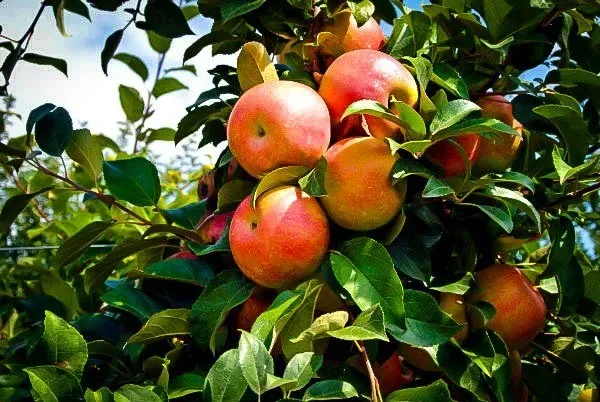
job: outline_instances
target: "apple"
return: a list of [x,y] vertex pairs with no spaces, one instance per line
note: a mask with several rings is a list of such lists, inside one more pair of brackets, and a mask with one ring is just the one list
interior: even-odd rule
[[212,244],[217,242],[220,238],[227,224],[230,220],[233,215],[233,211],[228,213],[220,214],[212,214],[202,220],[200,224],[197,228],[197,230],[204,244]]
[[296,165],[312,168],[323,155],[330,141],[330,119],[326,104],[313,89],[300,83],[289,81],[270,81],[252,87],[241,96],[234,106],[227,124],[227,137],[230,150],[242,168],[252,176],[259,178],[279,167]]
[[475,165],[476,171],[483,174],[491,172],[503,172],[511,166],[516,156],[522,140],[523,125],[514,118],[512,105],[508,100],[499,95],[489,95],[479,98],[476,103],[482,108],[482,117],[495,118],[512,127],[520,135],[500,134],[495,135],[490,139],[481,137],[480,156]]
[[344,52],[348,52],[361,49],[371,49],[378,50],[382,48],[385,43],[385,36],[381,27],[374,18],[370,18],[362,25],[359,27],[355,18],[350,10],[344,10],[335,14],[330,22],[324,25],[321,32],[330,32],[339,38],[342,44]]
[[400,210],[406,194],[406,184],[403,180],[395,188],[392,184],[390,173],[392,168],[399,156],[391,154],[389,146],[382,140],[371,137],[351,137],[336,143],[326,152],[325,156],[328,166],[325,178],[325,186],[328,196],[321,198],[321,202],[328,215],[335,223],[344,228],[359,231],[365,231],[379,228],[392,220]]
[[235,328],[238,330],[243,330],[247,332],[250,332],[254,323],[259,316],[270,307],[274,299],[273,294],[265,289],[256,288],[251,295],[243,304],[235,316]]
[[303,192],[300,188],[293,186],[281,186],[269,190],[259,196],[254,210],[250,196],[243,200],[234,213],[230,226],[229,237],[231,251],[234,259],[242,272],[257,284],[269,288],[283,288],[288,287],[302,280],[317,270],[328,249],[329,239],[329,226],[326,215],[316,199]]
[[429,354],[429,353],[424,350],[405,343],[400,343],[398,347],[398,351],[401,356],[403,356],[404,360],[412,366],[422,371],[429,372],[438,372],[441,370],[439,368]]
[[175,253],[168,257],[168,259],[181,259],[196,260],[197,256],[190,251],[186,250]]
[[399,61],[384,53],[370,49],[361,49],[348,52],[337,58],[329,67],[321,79],[319,93],[327,105],[331,116],[332,133],[334,142],[348,137],[365,135],[369,133],[373,136],[382,139],[386,137],[397,138],[404,136],[400,127],[392,123],[373,116],[364,116],[368,132],[363,128],[361,115],[352,115],[340,121],[347,107],[354,102],[365,99],[377,101],[388,107],[391,95],[413,107],[416,103],[419,95],[417,85],[412,75]]
[[199,200],[209,199],[215,197],[217,193],[216,191],[214,179],[214,170],[210,170],[203,175],[199,180],[197,190]]
[[464,327],[456,334],[453,337],[460,345],[465,341],[469,334],[468,325],[467,308],[463,296],[451,293],[444,292],[440,294],[440,302],[439,300],[440,309],[448,314],[459,324],[464,325]]
[[484,301],[491,304],[495,307],[496,315],[485,325],[496,332],[504,341],[510,350],[521,350],[526,347],[541,330],[544,324],[546,313],[546,305],[540,293],[528,279],[521,272],[518,268],[508,265],[493,265],[475,273],[475,287],[468,295],[466,299],[469,304],[473,304],[479,301]]
[[[448,178],[462,174],[466,172],[466,166],[459,150],[450,140],[443,140],[431,146],[426,152],[425,155],[428,160],[443,170],[444,176]],[[463,148],[472,167],[478,159],[480,153],[481,137],[476,134],[464,134],[451,139]]]
[[379,372],[378,379],[381,392],[383,396],[385,396],[396,390],[400,389],[413,382],[414,377],[414,373],[404,365],[404,358],[398,355],[395,351],[391,356],[381,364],[378,371]]

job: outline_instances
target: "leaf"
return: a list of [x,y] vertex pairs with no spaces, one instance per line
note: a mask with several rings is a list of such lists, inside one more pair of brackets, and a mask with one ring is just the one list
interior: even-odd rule
[[239,203],[251,194],[255,185],[254,182],[243,180],[232,180],[225,183],[219,190],[217,197],[217,211],[224,211]]
[[103,387],[95,391],[90,390],[92,389],[87,389],[85,393],[84,398],[86,402],[113,402],[114,400],[112,391],[106,387]]
[[60,268],[76,260],[101,236],[109,229],[113,226],[113,223],[101,221],[96,221],[89,224],[63,242],[56,254],[54,258],[54,264]]
[[474,363],[462,352],[460,348],[451,342],[446,343],[432,348],[433,354],[427,347],[427,350],[445,375],[455,384],[467,390],[475,396],[478,400],[483,401],[487,400],[490,391],[485,382],[484,376],[479,367]]
[[41,150],[50,155],[59,157],[64,151],[71,141],[73,133],[73,127],[71,118],[66,109],[58,107],[45,114],[35,122],[35,139]]
[[228,221],[222,233],[220,238],[213,244],[201,244],[190,242],[188,243],[188,247],[198,256],[202,256],[207,255],[212,253],[223,252],[230,252],[229,237],[229,233],[230,221]]
[[594,72],[585,70],[581,68],[562,68],[550,71],[546,78],[546,82],[553,83],[558,83],[568,89],[579,89],[585,97],[589,97],[596,106],[597,109],[600,109],[600,96],[597,91],[600,87],[600,78]]
[[120,53],[113,56],[114,59],[120,61],[126,65],[144,81],[148,80],[149,74],[148,69],[145,63],[137,56],[125,53]]
[[442,402],[455,402],[455,400],[451,398],[449,390],[447,385],[444,381],[440,379],[429,385],[425,386],[403,389],[393,392],[386,398],[386,402],[402,402],[406,401],[417,402],[427,402],[431,401]]
[[123,85],[119,85],[119,97],[122,108],[129,122],[134,123],[143,118],[144,113],[144,102],[141,96],[138,91],[134,88]]
[[147,26],[153,31],[166,38],[176,38],[194,33],[190,28],[184,15],[181,9],[171,1],[149,1],[144,10],[144,14]]
[[494,206],[469,203],[464,203],[464,202],[457,205],[476,207],[490,218],[496,223],[507,233],[512,232],[513,228],[513,222],[509,211],[504,208]]
[[158,312],[151,316],[144,326],[127,340],[127,344],[148,344],[163,339],[181,335],[190,335],[190,309],[181,309],[169,309]]
[[375,339],[387,342],[389,341],[385,331],[384,318],[384,313],[379,304],[377,304],[363,311],[355,320],[351,326],[335,330],[328,331],[328,335],[336,338],[350,341],[361,340],[373,340]]
[[591,137],[586,124],[582,117],[578,112],[567,106],[559,105],[544,105],[533,108],[533,113],[543,117],[554,125],[558,130],[566,146],[569,165],[576,166],[582,164],[586,157],[588,148],[592,141]]
[[175,399],[183,397],[191,394],[203,392],[205,383],[205,378],[198,374],[189,372],[180,375],[176,377],[169,382],[168,394],[170,399]]
[[569,263],[573,256],[576,245],[576,238],[573,223],[568,217],[560,216],[558,219],[550,221],[548,230],[552,246],[548,259],[548,264],[546,269],[543,274],[545,278],[556,275],[565,270],[570,269]]
[[422,194],[422,198],[430,198],[443,197],[456,194],[455,193],[454,189],[448,184],[444,181],[434,176],[431,176],[426,184]]
[[261,340],[246,331],[242,331],[238,351],[242,372],[249,386],[256,394],[260,395],[266,391],[267,383],[267,374],[274,374],[274,364],[273,359],[264,345]]
[[429,283],[432,275],[432,263],[428,251],[420,237],[416,237],[412,234],[400,234],[387,248],[396,269],[408,276],[422,282]]
[[433,66],[433,72],[438,78],[442,82],[434,81],[443,88],[451,92],[455,95],[463,99],[468,99],[469,97],[468,87],[460,75],[450,64],[444,63],[435,63]]
[[27,53],[22,56],[22,60],[31,63],[39,65],[46,65],[54,67],[68,77],[68,68],[66,60],[42,55],[34,53]]
[[406,331],[396,339],[414,346],[432,346],[446,342],[454,335],[461,330],[462,326],[458,324],[448,315],[441,311],[437,302],[432,296],[426,293],[410,289],[405,291],[404,305],[406,312]]
[[0,212],[0,234],[5,235],[9,230],[15,220],[18,216],[27,206],[31,200],[37,196],[46,192],[52,189],[52,187],[46,187],[36,192],[27,194],[20,194],[13,196],[6,201]]
[[360,114],[373,116],[381,118],[396,124],[406,130],[407,136],[408,141],[423,139],[426,134],[425,124],[421,116],[409,106],[399,101],[392,101],[399,113],[398,116],[390,111],[385,105],[373,100],[359,100],[349,105],[340,119],[340,121],[349,116],[355,114]]
[[[395,163],[392,169],[391,173],[392,179],[392,183],[395,185],[407,177],[412,175],[416,175],[428,179],[434,175],[432,171],[421,163],[413,159],[409,158],[404,158],[400,157]],[[392,145],[392,150],[394,147]]]
[[36,400],[44,402],[59,402],[81,397],[83,393],[80,385],[76,377],[68,371],[54,366],[36,366],[22,369],[28,374],[34,393],[37,397]]
[[27,138],[27,143],[29,146],[29,136],[33,131],[33,129],[38,120],[39,120],[57,107],[53,104],[49,103],[46,103],[32,110],[29,115],[26,124],[26,131],[28,135]]
[[109,291],[102,296],[102,300],[107,304],[111,306],[128,312],[137,317],[140,321],[145,322],[154,314],[161,310],[162,306],[141,290],[133,287],[132,283],[126,282],[115,288]]
[[326,157],[322,157],[317,163],[313,169],[305,175],[298,180],[298,184],[303,191],[313,197],[322,197],[327,195],[325,187],[325,179],[328,167]]
[[296,338],[290,339],[293,343],[307,340],[311,341],[322,338],[327,337],[329,331],[332,331],[344,328],[349,318],[348,312],[344,311],[335,311],[337,312],[327,313],[316,318],[310,326],[310,327],[301,332]]
[[152,95],[157,98],[169,93],[189,88],[183,84],[178,80],[174,78],[168,77],[163,77],[158,80],[155,84],[152,90]]
[[154,224],[147,229],[141,237],[146,238],[154,234],[161,233],[170,233],[175,235],[183,239],[198,242],[202,242],[203,240],[199,233],[195,230],[191,230],[167,224]]
[[316,376],[317,372],[323,363],[323,357],[312,352],[305,352],[303,353],[299,353],[293,356],[288,363],[285,369],[283,376],[284,379],[293,380],[293,383],[287,384],[281,387],[285,393],[298,390],[304,388],[309,383],[312,378]]
[[222,18],[224,22],[229,20],[243,15],[255,10],[265,3],[266,0],[224,0],[220,9]]
[[384,314],[386,329],[395,336],[402,332],[405,314],[403,301],[404,293],[402,284],[394,268],[392,259],[385,248],[374,240],[362,237],[354,239],[344,243],[341,249],[343,254],[336,252],[331,252],[329,256],[329,263],[336,279],[340,284],[350,295],[359,308],[364,311],[375,305],[380,304]]
[[562,158],[559,148],[554,146],[552,157],[555,168],[559,176],[560,182],[561,185],[565,183],[567,179],[580,174],[590,174],[598,172],[600,169],[600,154],[594,155],[586,162],[576,167],[572,167],[565,162]]
[[106,38],[105,44],[101,53],[101,68],[105,75],[108,75],[108,64],[112,58],[120,44],[123,37],[124,32],[123,28],[114,32]]
[[55,18],[57,28],[59,32],[62,36],[69,36],[66,30],[64,23],[64,13],[66,0],[58,0],[52,5]]
[[258,316],[252,327],[251,333],[259,337],[262,341],[266,341],[270,334],[275,331],[278,333],[282,328],[277,328],[278,321],[280,323],[282,317],[290,316],[299,307],[302,302],[305,291],[301,290],[285,290],[278,295],[267,310]]
[[337,380],[323,380],[311,385],[304,394],[302,401],[330,400],[337,399],[349,399],[358,396],[358,393],[352,384],[348,382]]
[[375,11],[375,6],[371,1],[367,0],[353,0],[347,2],[348,6],[357,22],[357,24],[359,27],[366,23],[371,17]]
[[494,198],[499,199],[523,211],[533,220],[537,227],[539,233],[541,230],[541,219],[537,210],[520,192],[514,191],[499,187],[493,186],[485,191],[484,195],[490,196]]
[[114,395],[114,402],[135,402],[139,401],[150,402],[164,402],[162,398],[156,393],[147,387],[145,387],[133,384],[126,384],[116,391]]
[[253,208],[256,208],[256,201],[260,196],[269,190],[283,185],[296,184],[298,180],[309,172],[309,168],[302,166],[288,166],[286,167],[278,168],[266,174],[259,182],[252,194],[252,202]]
[[429,60],[422,57],[405,57],[405,59],[410,61],[414,67],[414,73],[416,74],[419,85],[419,113],[429,122],[436,111],[436,108],[427,94],[426,90],[429,82],[432,77],[433,71],[432,63]]
[[93,139],[90,132],[86,129],[73,130],[73,136],[70,144],[66,149],[67,155],[74,161],[81,165],[86,172],[93,181],[97,179],[101,172],[104,158],[98,142]]
[[105,161],[103,165],[103,171],[106,184],[111,194],[117,199],[127,201],[137,206],[150,206],[155,205],[159,202],[161,192],[160,181],[157,168],[151,162],[144,158],[136,157],[135,158],[112,161]]
[[40,278],[40,283],[44,294],[53,297],[58,300],[63,304],[65,310],[64,319],[70,320],[76,311],[80,309],[77,292],[55,272],[49,272],[41,275]]
[[433,31],[431,18],[422,12],[413,10],[410,13],[394,20],[392,33],[386,45],[386,53],[398,59],[404,56],[415,56],[418,51],[422,49],[426,42],[431,36]]
[[487,118],[476,118],[472,119],[467,119],[452,125],[445,129],[439,131],[434,135],[432,135],[431,140],[436,142],[455,137],[463,134],[478,133],[488,139],[493,139],[495,135],[518,135],[518,133],[510,126],[495,119]]
[[[268,53],[265,47],[261,44],[257,42],[249,42],[244,44],[240,53],[237,59],[237,69],[238,77],[242,90],[246,91],[252,87],[259,84],[270,81],[278,81],[278,76],[275,67],[271,61]],[[223,9],[226,8],[224,4]]]
[[244,277],[237,271],[231,270],[220,272],[208,285],[203,292],[198,298],[192,307],[190,318],[190,324],[192,333],[195,341],[204,348],[208,348],[216,355],[216,347],[215,340],[217,331],[224,321],[229,311],[235,307],[241,304],[249,298],[253,289],[253,284]]
[[147,35],[149,43],[152,49],[161,54],[165,54],[170,48],[172,40],[164,37],[151,30],[147,30]]
[[155,141],[166,141],[170,142],[175,140],[176,130],[168,127],[163,127],[158,129],[152,129],[150,135],[146,139],[146,143],[151,143]]
[[432,133],[432,137],[438,132],[451,126],[463,120],[466,116],[475,111],[482,110],[479,106],[472,102],[462,99],[458,99],[447,103],[447,104],[441,107],[434,117],[430,125],[430,129]]
[[238,42],[243,43],[243,40],[239,37],[229,32],[217,30],[212,30],[214,31],[209,32],[201,37],[193,43],[185,50],[183,59],[183,63],[184,63],[196,56],[205,48],[212,45],[219,43],[230,42]]
[[491,173],[482,178],[478,181],[478,185],[480,183],[486,185],[489,183],[496,183],[503,182],[514,183],[524,187],[528,189],[533,193],[535,193],[535,184],[531,178],[521,173],[517,172],[505,172],[499,174]]
[[192,203],[179,208],[163,210],[164,213],[175,223],[179,225],[188,229],[194,229],[206,212],[206,201],[199,201],[201,202]]
[[174,281],[204,287],[214,278],[214,274],[210,265],[205,261],[201,259],[195,259],[173,258],[153,263],[142,271],[133,270],[129,275],[130,278],[142,278]]

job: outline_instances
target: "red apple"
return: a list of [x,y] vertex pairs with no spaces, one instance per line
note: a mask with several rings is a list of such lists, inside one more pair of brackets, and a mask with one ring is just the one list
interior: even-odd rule
[[375,19],[372,17],[359,27],[355,18],[350,10],[343,10],[333,16],[332,21],[324,25],[321,31],[325,32],[329,32],[337,36],[342,44],[344,52],[362,49],[369,49],[378,50],[382,48],[385,43],[385,36],[382,29]]
[[198,226],[197,230],[202,239],[203,243],[208,244],[212,244],[219,240],[227,224],[230,220],[233,215],[233,211],[228,213],[220,214],[216,214],[209,215],[206,219],[202,220],[201,224]]
[[396,353],[394,352],[391,357],[381,364],[378,377],[380,389],[383,396],[385,396],[394,391],[402,388],[413,382],[414,375],[413,371],[407,368],[404,364],[404,358]]
[[187,251],[181,251],[174,254],[173,254],[167,258],[169,259],[181,259],[196,260],[197,256],[190,251],[185,250]]
[[[466,166],[460,152],[450,140],[442,140],[429,148],[425,154],[426,158],[433,163],[441,168],[447,178],[459,175],[465,173]],[[463,148],[472,167],[479,156],[481,137],[477,134],[464,134],[453,138],[454,141]]]
[[274,299],[273,295],[266,290],[257,288],[252,294],[242,305],[235,318],[235,328],[239,330],[250,332],[253,325],[257,318],[265,311],[269,308]]

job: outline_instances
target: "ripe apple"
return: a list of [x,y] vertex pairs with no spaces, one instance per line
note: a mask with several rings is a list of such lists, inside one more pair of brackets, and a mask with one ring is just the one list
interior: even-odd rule
[[279,167],[297,165],[312,168],[325,152],[330,141],[330,121],[327,106],[314,90],[307,86],[291,81],[271,81],[254,86],[242,95],[233,108],[227,126],[227,137],[230,149],[241,167],[251,175],[258,178]]
[[[418,90],[416,82],[409,71],[398,61],[392,57],[376,50],[366,49],[361,49],[348,52],[337,58],[326,71],[320,83],[319,93],[329,108],[334,142],[352,136],[359,136],[368,134],[362,126],[362,120],[360,115],[352,115],[340,121],[347,107],[354,102],[365,99],[374,100],[388,106],[391,95],[413,107],[417,103],[418,97]],[[401,127],[377,117],[369,116],[364,116],[369,133],[375,137],[380,138],[390,137],[394,138],[403,137]]]
[[196,260],[197,256],[190,251],[186,250],[185,251],[181,251],[174,254],[173,254],[167,258],[169,259],[181,259]]
[[383,396],[385,396],[396,390],[400,389],[411,383],[414,378],[414,373],[404,365],[404,358],[398,355],[395,351],[387,360],[380,365],[378,379],[381,392]]
[[412,366],[422,371],[429,372],[439,372],[440,370],[431,357],[426,351],[405,343],[400,343],[398,347],[398,351],[400,355],[404,357],[404,360]]
[[546,305],[540,293],[526,277],[516,267],[508,265],[493,265],[475,273],[475,289],[468,295],[466,300],[470,304],[480,301],[484,301],[494,305],[497,314],[485,325],[490,329],[494,330],[505,342],[509,350],[523,350],[540,331],[543,327],[546,314]]
[[293,186],[281,186],[270,190],[259,196],[254,210],[249,195],[237,208],[232,219],[229,233],[230,247],[234,260],[245,275],[258,284],[268,288],[284,288],[290,286],[312,274],[319,266],[327,251],[329,240],[329,227],[326,215],[316,199],[303,192],[300,188]]
[[522,140],[523,125],[514,118],[512,105],[508,100],[499,95],[490,95],[479,98],[476,103],[482,108],[482,117],[495,118],[512,127],[520,135],[500,134],[495,135],[490,139],[481,137],[480,156],[475,165],[476,171],[483,174],[490,172],[502,172],[509,168],[512,164],[516,156]]
[[456,334],[453,337],[460,345],[465,341],[469,334],[468,325],[467,308],[463,296],[451,293],[444,292],[440,294],[440,309],[448,314],[459,324],[464,325],[464,327]]
[[[466,166],[459,150],[448,140],[442,140],[429,148],[425,154],[428,160],[441,168],[447,178],[463,174],[466,170]],[[472,167],[480,155],[480,151],[481,137],[476,134],[464,134],[453,138],[454,141],[463,148]]]
[[269,308],[274,299],[273,294],[265,289],[256,288],[253,292],[251,296],[244,302],[235,317],[235,328],[239,330],[250,332],[253,325],[257,318],[265,311]]
[[201,221],[200,225],[196,228],[202,240],[204,244],[213,244],[219,240],[227,224],[230,220],[233,215],[233,211],[228,213],[220,214],[214,214],[210,215]]
[[369,20],[359,27],[355,18],[350,10],[344,10],[335,14],[330,22],[324,25],[321,31],[331,33],[338,37],[343,45],[344,52],[348,52],[361,49],[369,49],[378,50],[382,48],[385,43],[385,36],[382,29],[375,19],[371,17]]
[[394,188],[392,184],[390,173],[393,166],[398,157],[391,154],[389,146],[382,140],[371,137],[351,137],[343,140],[333,145],[325,154],[328,164],[325,180],[325,188],[328,194],[320,200],[329,217],[340,226],[350,230],[365,231],[375,229],[384,225],[392,220],[400,210],[406,194],[406,183],[402,182]]

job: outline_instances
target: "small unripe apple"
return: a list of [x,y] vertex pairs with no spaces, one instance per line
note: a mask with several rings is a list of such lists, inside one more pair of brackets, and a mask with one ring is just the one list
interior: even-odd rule
[[396,390],[404,388],[407,385],[413,382],[414,377],[414,373],[404,365],[404,358],[398,355],[395,351],[390,357],[380,365],[378,379],[381,392],[383,396],[385,396]]
[[239,98],[232,111],[227,124],[227,137],[230,150],[244,170],[254,177],[260,178],[276,168],[287,166],[304,166],[311,169],[324,154],[330,142],[330,119],[326,104],[313,89],[305,85],[291,81],[270,81],[252,87]]
[[[443,140],[431,146],[425,153],[426,158],[443,170],[445,177],[449,178],[455,176],[465,173],[466,169],[466,165],[462,157],[459,149],[449,140]],[[451,139],[461,146],[466,154],[467,157],[472,167],[478,159],[480,152],[481,137],[476,134],[464,134]]]
[[485,326],[495,331],[504,341],[510,350],[523,350],[542,329],[545,321],[546,311],[546,305],[540,293],[518,268],[508,265],[493,265],[475,273],[475,287],[468,295],[466,299],[469,304],[474,304],[479,301],[483,301],[492,304],[496,311],[495,315]]
[[[348,106],[354,102],[365,99],[377,101],[388,107],[391,96],[411,106],[415,105],[418,99],[418,87],[411,73],[398,61],[385,53],[368,49],[349,51],[337,58],[326,71],[320,82],[319,93],[327,105],[331,115],[333,142],[352,136],[360,136],[368,134],[362,124],[362,119],[360,115],[352,115],[340,120]],[[386,137],[398,138],[403,136],[403,131],[399,126],[374,116],[364,116],[369,133],[373,136],[382,139]]]
[[229,235],[230,246],[233,257],[242,272],[257,284],[269,288],[285,288],[302,280],[317,270],[327,251],[329,240],[329,227],[326,215],[316,199],[303,192],[300,188],[293,186],[282,186],[271,189],[258,197],[255,210],[252,205],[251,196],[247,197],[237,208],[231,221]]
[[235,328],[239,330],[243,330],[247,332],[250,332],[254,323],[258,317],[269,308],[274,299],[273,294],[265,289],[256,288],[253,292],[251,296],[244,302],[235,317]]
[[320,200],[328,215],[335,223],[344,228],[359,231],[365,231],[378,228],[390,222],[399,212],[404,200],[406,192],[406,184],[404,180],[394,187],[391,180],[391,170],[398,156],[391,154],[389,146],[382,140],[371,137],[352,137],[341,141],[333,145],[325,155],[328,165],[325,180],[325,188],[328,195]]
[[227,224],[230,220],[233,215],[233,211],[228,213],[220,214],[212,214],[202,221],[200,225],[197,229],[198,233],[202,239],[204,244],[213,244],[219,240]]
[[468,325],[467,308],[463,296],[451,293],[446,293],[444,292],[440,294],[440,309],[451,316],[458,324],[464,325],[464,327],[456,334],[453,337],[460,345],[465,341],[469,334]]

